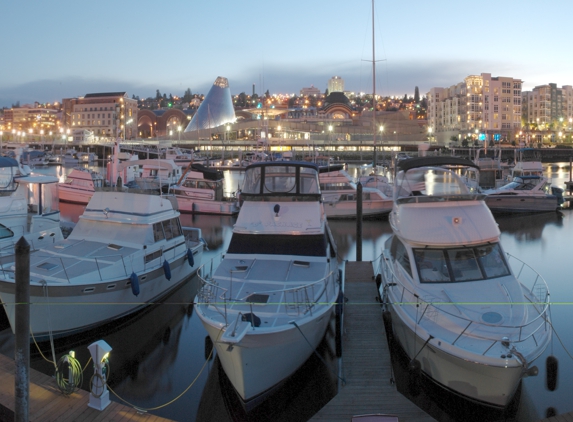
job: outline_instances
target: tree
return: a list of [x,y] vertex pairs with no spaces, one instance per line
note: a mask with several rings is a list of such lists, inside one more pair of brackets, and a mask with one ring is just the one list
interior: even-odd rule
[[184,92],[183,98],[182,96],[182,101],[188,103],[192,100],[192,94],[190,88],[186,88],[188,89]]
[[458,142],[458,137],[454,135],[453,134],[450,138],[450,141],[453,142]]
[[420,102],[419,89],[417,85],[415,88],[414,101],[414,103],[417,104]]
[[156,93],[156,97],[154,98],[158,101],[161,101],[162,97],[162,96],[159,90],[157,88]]

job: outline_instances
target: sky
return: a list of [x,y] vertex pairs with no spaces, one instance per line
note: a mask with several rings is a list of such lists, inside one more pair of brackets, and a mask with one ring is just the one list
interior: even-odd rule
[[[372,0],[172,0],[26,1],[6,0],[0,3],[1,19],[0,107],[60,101],[64,98],[83,96],[88,93],[126,91],[129,96],[154,97],[157,92],[181,97],[188,88],[193,93],[206,94],[218,76],[227,77],[232,95],[256,92],[299,94],[301,88],[313,86],[325,92],[329,78],[336,76],[344,78],[346,91],[373,93]],[[432,87],[448,87],[463,81],[466,76],[485,73],[522,79],[524,91],[544,84],[573,85],[573,57],[570,24],[573,8],[572,0],[519,1],[501,0],[466,1],[462,0],[406,1],[375,0],[374,12],[376,76],[376,95],[414,95],[416,86],[423,97]]]

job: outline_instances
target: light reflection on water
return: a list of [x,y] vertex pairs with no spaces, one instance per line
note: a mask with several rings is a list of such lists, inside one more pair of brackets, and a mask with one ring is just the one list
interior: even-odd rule
[[[246,420],[246,416],[236,409],[232,410],[233,402],[220,379],[218,362],[215,358],[205,361],[205,332],[199,320],[188,306],[195,294],[198,284],[196,280],[187,284],[165,304],[122,325],[91,334],[90,338],[73,346],[82,365],[86,363],[89,355],[85,346],[102,337],[113,347],[112,355],[111,383],[118,394],[130,402],[142,407],[156,407],[173,399],[186,389],[194,378],[201,372],[196,382],[183,397],[166,407],[151,413],[175,420]],[[545,417],[547,407],[554,407],[558,414],[573,411],[570,389],[567,381],[573,376],[573,362],[567,351],[573,352],[573,329],[569,324],[573,314],[573,294],[569,269],[572,215],[573,211],[565,210],[560,213],[549,213],[525,216],[496,216],[501,232],[501,242],[505,250],[533,267],[547,280],[551,294],[551,313],[556,335],[545,353],[535,362],[539,369],[539,376],[525,379],[516,421],[533,421]],[[195,215],[181,216],[182,224],[201,228],[210,250],[205,252],[204,261],[226,249],[236,217]],[[391,228],[386,220],[365,220],[363,226],[362,261],[378,260],[385,241],[391,234]],[[337,220],[330,223],[338,248],[339,260],[356,260],[356,221]],[[551,354],[559,359],[559,379],[556,391],[550,392],[545,385],[545,360]],[[568,163],[557,163],[546,168],[547,174],[556,186],[564,187],[564,182],[569,180]],[[273,414],[274,420],[307,420],[314,410],[308,410],[304,419],[298,419],[290,405],[272,403],[285,411]],[[82,211],[82,206],[61,203],[63,220],[76,222]],[[1,352],[10,355],[11,333],[0,332]],[[225,172],[233,187],[239,184],[243,174],[236,172]],[[317,373],[329,385],[336,385],[331,373],[323,368]],[[51,374],[51,366],[37,358],[33,366]],[[316,385],[314,390],[327,394],[331,387],[321,390],[324,385]],[[313,378],[302,378],[305,385],[317,380]],[[315,369],[323,365],[313,356]],[[336,359],[330,355],[329,364],[334,368]],[[57,168],[49,168],[42,172],[52,174]],[[58,357],[67,351],[63,343]],[[250,419],[265,420],[264,414]],[[91,374],[91,366],[86,372],[88,379]],[[293,389],[300,390],[301,386],[297,385]]]

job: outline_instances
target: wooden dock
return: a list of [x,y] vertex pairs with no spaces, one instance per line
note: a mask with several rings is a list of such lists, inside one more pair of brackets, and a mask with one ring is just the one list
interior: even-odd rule
[[345,273],[345,296],[347,300],[344,307],[343,320],[342,355],[341,362],[342,367],[341,375],[345,380],[345,384],[339,386],[338,394],[310,420],[314,421],[349,422],[354,415],[367,414],[391,414],[399,417],[400,422],[415,421],[431,421],[435,420],[402,395],[391,382],[392,374],[392,366],[380,304],[376,301],[377,292],[372,263],[368,262],[347,262]]
[[[68,396],[63,395],[57,387],[54,378],[34,370],[30,368],[29,411],[29,421],[56,422],[101,422],[105,421],[128,422],[169,422],[169,420],[154,415],[139,413],[134,409],[113,401],[102,411],[88,407],[89,392],[80,390]],[[9,422],[14,421],[15,397],[15,360],[0,354],[0,414],[0,421]]]

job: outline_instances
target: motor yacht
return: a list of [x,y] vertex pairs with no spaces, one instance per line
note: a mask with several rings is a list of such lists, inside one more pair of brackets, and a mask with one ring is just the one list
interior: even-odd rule
[[[87,330],[130,314],[160,300],[196,272],[201,263],[204,246],[200,229],[181,226],[175,200],[171,197],[123,192],[106,192],[96,191],[71,233],[66,239],[44,245],[39,249],[30,253],[30,302],[34,304],[30,309],[30,331],[35,339],[40,341],[69,335]],[[14,265],[3,265],[0,269],[0,296],[13,332],[15,329],[15,289],[16,277]]]
[[235,195],[225,195],[224,190],[226,186],[223,172],[216,169],[193,163],[189,165],[178,184],[170,186],[170,191],[176,196],[180,211],[198,214],[210,214],[233,215],[239,213],[238,201]]
[[65,202],[83,204],[87,204],[96,190],[104,187],[104,177],[98,172],[84,168],[76,167],[69,173],[64,182],[59,183],[58,190],[59,200]]
[[[357,212],[358,187],[350,175],[344,170],[321,172],[319,178],[325,211],[328,218],[356,218]],[[382,191],[374,187],[362,187],[362,212],[363,217],[378,217],[387,215],[392,210],[392,198],[383,193]]]
[[471,161],[454,157],[421,157],[405,160],[398,165],[394,194],[394,206],[389,218],[393,234],[385,243],[378,272],[379,290],[384,309],[384,319],[391,328],[390,337],[396,340],[410,359],[410,367],[444,388],[473,401],[502,409],[511,402],[523,377],[538,374],[533,363],[544,351],[551,339],[551,326],[549,322],[549,289],[543,278],[527,264],[504,252],[500,240],[500,231],[492,214],[485,202],[485,195],[470,192],[453,167],[478,166]]
[[524,176],[514,177],[512,181],[496,189],[490,189],[483,192],[487,195],[486,203],[493,213],[531,213],[556,211],[560,208],[564,201],[563,195],[564,189],[552,186],[551,183],[546,177],[537,175]]
[[202,287],[195,300],[195,308],[215,347],[225,373],[241,399],[248,407],[259,401],[296,371],[310,356],[323,338],[335,308],[341,287],[341,273],[338,266],[335,242],[329,228],[321,201],[317,166],[311,163],[286,161],[257,163],[247,166],[241,196],[242,204],[228,249],[218,266],[206,263],[201,272]]

